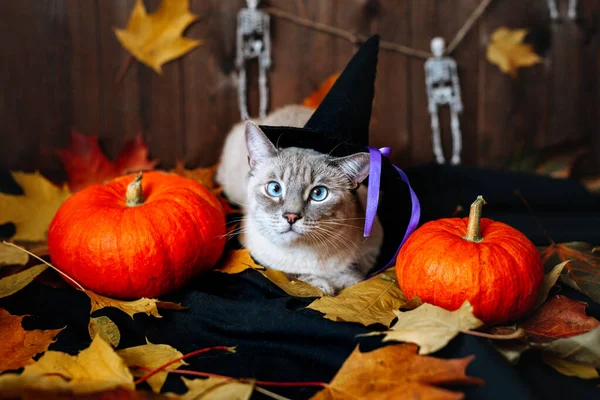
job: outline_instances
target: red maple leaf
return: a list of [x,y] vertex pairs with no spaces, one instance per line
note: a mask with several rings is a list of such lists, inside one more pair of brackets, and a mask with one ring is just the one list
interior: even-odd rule
[[159,161],[148,161],[148,147],[143,141],[141,135],[127,141],[124,145],[115,162],[111,161],[102,151],[98,145],[98,138],[94,136],[88,136],[76,131],[72,131],[69,148],[56,150],[56,153],[62,161],[68,176],[68,183],[72,192],[78,191],[90,185],[104,182],[132,171],[149,170],[154,168]]
[[550,299],[542,306],[528,319],[519,325],[527,334],[527,339],[531,342],[535,342],[539,343],[548,342],[558,338],[570,337],[587,332],[600,326],[600,322],[591,316],[587,316],[585,311],[587,303],[570,299],[564,296],[556,295]]

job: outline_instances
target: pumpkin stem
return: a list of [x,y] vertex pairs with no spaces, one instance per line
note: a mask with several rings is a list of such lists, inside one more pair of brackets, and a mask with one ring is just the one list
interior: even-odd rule
[[128,185],[126,193],[126,202],[127,206],[132,207],[140,205],[144,203],[144,199],[142,195],[142,174],[141,170],[134,180]]
[[480,232],[480,224],[482,212],[483,205],[487,204],[481,195],[472,203],[470,209],[467,233],[464,238],[472,242],[481,242],[483,239]]

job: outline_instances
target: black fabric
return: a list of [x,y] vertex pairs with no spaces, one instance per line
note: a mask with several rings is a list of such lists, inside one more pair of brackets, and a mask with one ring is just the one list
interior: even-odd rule
[[[119,327],[122,334],[120,348],[144,344],[147,337],[151,342],[170,344],[184,353],[214,345],[237,346],[237,354],[214,352],[189,359],[187,369],[239,377],[253,377],[261,380],[282,381],[329,381],[357,344],[365,352],[384,345],[378,337],[356,337],[371,330],[384,328],[380,325],[366,327],[352,323],[333,322],[322,318],[320,313],[304,308],[313,300],[290,297],[255,271],[246,271],[238,275],[228,275],[212,272],[199,277],[187,287],[161,299],[180,302],[190,308],[183,311],[161,310],[163,318],[159,319],[137,314],[134,319],[115,309],[104,309],[93,314],[109,316]],[[477,194],[483,194],[488,202],[484,211],[485,216],[511,222],[514,227],[522,230],[539,245],[548,244],[519,198],[514,195],[515,188],[520,190],[555,240],[585,240],[594,244],[600,244],[600,204],[576,182],[465,167],[428,166],[409,169],[407,173],[422,201],[424,220],[450,216],[458,203],[467,207]],[[451,358],[476,355],[467,370],[468,374],[483,378],[486,386],[461,388],[467,395],[467,399],[598,399],[597,381],[587,381],[561,375],[541,362],[537,352],[526,353],[517,366],[510,365],[493,349],[487,340],[461,334],[433,356]],[[89,301],[85,295],[70,288],[54,288],[35,282],[16,294],[0,300],[0,306],[14,314],[29,315],[23,322],[25,329],[67,327],[58,336],[58,340],[49,348],[75,354],[88,346]],[[588,314],[600,319],[600,306],[585,296],[566,287],[558,287],[552,291],[589,303]],[[313,388],[268,388],[294,400],[308,398],[317,390]],[[171,374],[163,391],[183,391],[184,387],[179,377]],[[18,192],[18,187],[4,174],[0,174],[0,192]],[[256,400],[265,397],[255,393]]]

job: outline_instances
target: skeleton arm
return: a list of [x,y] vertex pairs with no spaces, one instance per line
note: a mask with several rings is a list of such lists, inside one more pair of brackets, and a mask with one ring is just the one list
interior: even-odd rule
[[461,91],[456,62],[454,60],[450,60],[450,66],[451,76],[455,102],[455,109],[457,113],[462,113],[463,109],[463,105],[461,97]]
[[243,18],[241,14],[245,11],[243,9],[238,13],[237,20],[236,43],[236,57],[235,64],[238,69],[242,68],[244,64],[243,46],[243,42],[242,21]]
[[425,61],[426,90],[428,101],[428,109],[430,114],[433,114],[437,112],[436,105],[433,101],[433,95],[432,91],[433,87],[433,80],[430,73],[431,65],[429,61]]
[[270,16],[266,13],[264,13],[263,22],[263,36],[264,50],[262,56],[261,62],[266,69],[269,69],[271,66],[271,52],[270,29]]

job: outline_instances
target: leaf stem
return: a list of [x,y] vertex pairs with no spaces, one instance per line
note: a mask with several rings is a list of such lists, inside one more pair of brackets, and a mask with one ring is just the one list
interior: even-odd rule
[[524,331],[519,328],[515,332],[505,335],[498,335],[481,332],[468,330],[461,330],[462,333],[485,338],[497,340],[507,340],[518,339],[524,335]]
[[115,79],[114,84],[116,86],[120,85],[126,74],[129,70],[134,60],[134,59],[133,55],[129,54],[122,64],[120,69],[119,70]]
[[[238,378],[205,372],[188,370],[179,369],[175,370],[164,371],[169,373],[194,376],[207,377],[211,377],[232,380],[247,383],[253,382],[257,385],[277,387],[325,387],[328,385],[323,382],[312,381],[302,382],[285,382],[263,381],[259,381],[249,378]],[[140,367],[140,369],[148,370],[151,368],[144,367]]]
[[[235,347],[219,346],[215,346],[196,350],[184,355],[183,356],[172,360],[153,370],[149,373],[138,379],[135,383],[137,385],[145,381],[156,374],[162,371],[170,365],[193,356],[208,352],[210,351],[221,350],[233,353],[235,353]],[[138,367],[141,369],[145,369],[147,368]]]
[[541,222],[538,218],[534,213],[529,203],[521,193],[517,190],[515,190],[514,193],[523,203],[544,235],[548,239],[551,244],[551,246],[556,246],[556,244],[548,232],[541,223]]
[[81,291],[86,292],[86,289],[76,281],[72,278],[54,266],[33,253],[21,247],[9,242],[3,241],[3,244],[16,248],[26,253],[42,262],[50,267],[64,277],[70,281],[78,287]]

